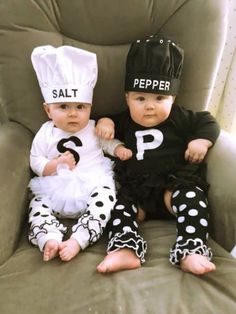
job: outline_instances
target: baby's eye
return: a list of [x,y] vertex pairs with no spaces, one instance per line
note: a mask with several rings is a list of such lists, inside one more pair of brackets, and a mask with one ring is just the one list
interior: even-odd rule
[[68,105],[67,107],[67,104],[62,104],[64,103],[60,104],[60,108],[63,109],[67,109]]
[[158,95],[156,98],[157,101],[161,101],[165,99],[166,98],[162,95]]
[[77,110],[78,108],[80,110],[85,108],[85,105],[83,104],[78,104],[77,106]]
[[140,96],[136,98],[138,99],[136,100],[140,101],[144,101],[146,99],[142,96]]

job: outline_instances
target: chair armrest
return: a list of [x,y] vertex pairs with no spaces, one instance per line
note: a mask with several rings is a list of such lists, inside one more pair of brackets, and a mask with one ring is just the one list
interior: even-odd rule
[[236,184],[236,139],[226,132],[222,131],[218,140],[215,145],[210,151],[207,159],[208,161],[208,181],[211,185],[209,193],[209,199],[211,207],[211,237],[215,240],[227,250],[231,251],[236,242],[236,192],[235,188]]
[[27,186],[30,178],[29,157],[29,153],[33,135],[29,131],[19,124],[12,122],[8,122],[0,126],[0,176],[1,180],[0,189],[0,228],[1,232],[0,243],[0,264],[7,260],[12,254],[17,245],[25,216],[27,207]]

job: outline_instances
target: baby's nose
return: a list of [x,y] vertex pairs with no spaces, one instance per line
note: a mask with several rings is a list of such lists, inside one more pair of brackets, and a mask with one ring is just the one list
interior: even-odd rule
[[71,115],[76,115],[77,113],[77,109],[74,107],[73,107],[69,109],[68,114]]
[[147,110],[153,110],[155,106],[154,106],[153,102],[150,101],[146,103],[146,106],[145,106]]

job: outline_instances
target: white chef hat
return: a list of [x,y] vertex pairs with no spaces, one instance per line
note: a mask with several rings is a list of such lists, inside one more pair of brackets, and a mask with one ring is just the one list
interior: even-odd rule
[[49,45],[36,47],[33,51],[31,57],[32,63],[38,79],[42,94],[46,103],[69,102],[79,102],[92,104],[93,90],[96,84],[98,71],[96,54],[85,50],[69,46],[63,46],[56,48]]

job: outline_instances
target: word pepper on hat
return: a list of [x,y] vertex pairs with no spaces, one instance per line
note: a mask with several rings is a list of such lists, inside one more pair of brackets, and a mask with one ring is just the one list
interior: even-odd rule
[[181,48],[170,39],[157,36],[150,36],[150,37],[134,42],[131,46],[127,56],[126,65],[125,90],[128,91],[138,91],[142,92],[163,94],[170,95],[177,95],[180,84],[180,78],[183,66],[184,52]]
[[92,104],[93,90],[96,84],[98,71],[96,54],[85,50],[69,46],[62,46],[57,48],[47,45],[36,47],[33,51],[31,57],[32,63],[38,79],[42,94],[46,103],[71,102],[79,102]]

